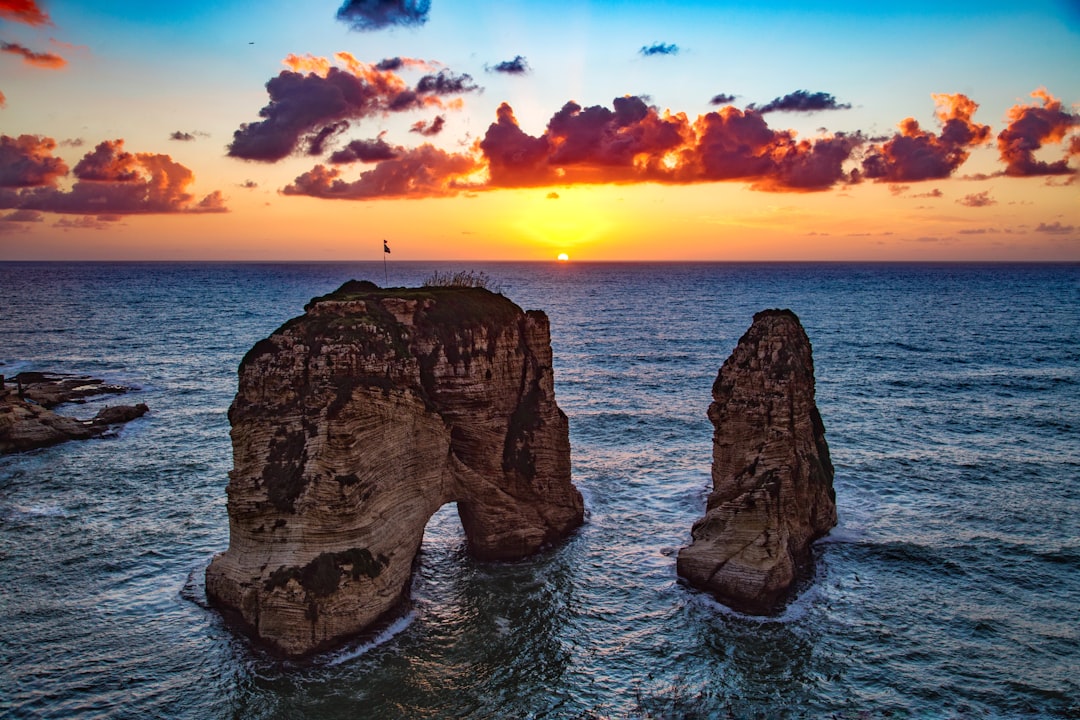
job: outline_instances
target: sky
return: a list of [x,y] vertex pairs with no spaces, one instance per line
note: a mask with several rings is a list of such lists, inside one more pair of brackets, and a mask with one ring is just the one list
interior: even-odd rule
[[385,238],[393,260],[553,260],[562,253],[574,261],[1080,260],[1080,0],[908,2],[713,2],[372,0],[157,3],[122,1],[0,0],[0,260],[381,260]]

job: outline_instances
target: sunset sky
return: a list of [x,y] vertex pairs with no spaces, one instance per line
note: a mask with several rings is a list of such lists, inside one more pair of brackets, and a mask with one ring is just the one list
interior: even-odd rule
[[552,260],[562,252],[574,260],[1080,260],[1080,4],[1075,0],[909,2],[632,2],[613,0],[532,3],[453,0],[165,3],[127,1],[0,0],[0,259],[381,260],[384,237],[397,260]]

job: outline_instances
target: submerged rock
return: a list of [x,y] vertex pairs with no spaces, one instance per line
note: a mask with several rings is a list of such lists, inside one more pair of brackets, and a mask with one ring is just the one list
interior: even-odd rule
[[692,543],[678,552],[677,573],[693,586],[712,592],[720,600],[738,611],[764,615],[778,608],[810,565],[811,542],[827,533],[837,523],[832,467],[823,424],[815,402],[815,383],[810,341],[795,314],[789,310],[767,310],[756,314],[750,327],[719,371],[708,415],[714,425],[712,483],[705,516],[692,526]]
[[525,312],[504,297],[479,288],[379,288],[372,283],[352,281],[305,306],[306,314],[290,321],[251,349],[239,366],[239,389],[229,412],[235,463],[227,486],[230,547],[212,560],[206,575],[207,596],[219,606],[236,611],[256,636],[288,655],[302,655],[364,630],[393,610],[405,596],[427,521],[442,505],[456,502],[472,555],[493,560],[522,558],[569,534],[583,521],[583,501],[571,482],[567,418],[555,403],[548,319],[541,311]]
[[23,372],[10,379],[0,378],[0,454],[25,451],[49,446],[68,441],[98,437],[109,432],[112,426],[140,417],[148,411],[146,404],[110,406],[103,408],[92,420],[82,420],[61,415],[49,409],[63,403],[85,402],[85,398],[105,394],[126,393],[130,388],[105,383],[101,380],[87,376],[36,372]]

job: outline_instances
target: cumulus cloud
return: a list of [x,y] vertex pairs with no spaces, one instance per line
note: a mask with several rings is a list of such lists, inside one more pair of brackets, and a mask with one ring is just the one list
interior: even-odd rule
[[1068,163],[1070,157],[1080,156],[1080,135],[1074,135],[1066,148],[1066,157],[1052,163],[1035,158],[1035,152],[1047,144],[1062,143],[1068,134],[1080,126],[1080,115],[1064,110],[1060,101],[1052,96],[1044,89],[1038,89],[1031,95],[1043,104],[1017,105],[1008,111],[1009,125],[997,136],[997,144],[1002,161],[1006,164],[1005,174],[1013,176],[1058,175],[1076,172]]
[[410,87],[396,71],[379,67],[414,67],[420,64],[399,57],[374,65],[361,62],[348,53],[337,53],[335,57],[340,67],[323,58],[288,56],[285,63],[294,70],[285,70],[265,84],[271,101],[258,112],[263,120],[243,124],[235,132],[227,154],[241,159],[272,162],[280,160],[306,147],[309,154],[321,154],[328,139],[340,132],[342,121],[357,120],[389,112],[397,112],[426,107],[447,107],[441,96],[470,92],[478,89],[470,76],[455,74],[445,69],[421,77],[415,87]]
[[430,8],[430,0],[346,0],[337,12],[337,19],[346,23],[354,30],[361,31],[379,30],[396,26],[419,26],[427,21]]
[[21,57],[26,64],[49,69],[59,69],[66,66],[67,62],[62,56],[49,52],[36,52],[18,43],[6,42],[0,42],[0,52],[8,53]]
[[328,199],[414,198],[452,195],[469,186],[467,178],[481,168],[476,160],[468,155],[448,153],[428,144],[405,152],[393,159],[381,162],[372,169],[361,174],[358,180],[351,183],[340,178],[341,170],[320,165],[298,177],[281,191],[287,195],[304,195]]
[[996,204],[998,202],[989,196],[989,191],[969,194],[957,200],[956,203],[969,207],[985,207]]
[[343,148],[333,153],[328,159],[331,164],[343,164],[357,162],[369,163],[395,159],[404,149],[390,146],[385,140],[384,133],[372,140],[352,140]]
[[656,42],[651,45],[641,47],[639,51],[645,57],[660,55],[677,55],[680,50],[678,46],[674,44],[667,44],[660,42]]
[[500,62],[493,66],[486,66],[486,69],[491,72],[515,75],[520,75],[527,74],[530,69],[526,60],[523,56],[517,54],[513,59]]
[[988,142],[991,130],[989,126],[976,123],[971,119],[979,105],[962,94],[933,94],[936,107],[935,115],[943,127],[939,135],[923,130],[915,119],[907,118],[899,124],[900,132],[882,143],[872,145],[862,162],[863,173],[867,178],[890,182],[908,182],[949,177],[967,158],[971,147]]
[[54,139],[24,135],[17,139],[0,135],[0,187],[15,188],[0,195],[0,208],[100,216],[157,213],[201,213],[226,211],[223,195],[217,190],[197,202],[187,189],[194,181],[194,173],[166,155],[124,152],[122,140],[104,141],[79,161],[72,172],[76,180],[70,190],[57,188],[57,181],[69,172],[62,160],[50,156],[56,145]]
[[52,155],[57,145],[54,139],[42,136],[24,134],[16,138],[8,135],[0,135],[0,188],[28,188],[54,185],[57,179],[68,173],[68,168],[63,160]]
[[804,90],[798,90],[785,96],[776,98],[760,107],[749,106],[762,114],[781,111],[792,112],[803,112],[808,113],[826,110],[850,109],[851,105],[847,103],[838,103],[834,95],[824,92],[811,92]]
[[0,0],[0,19],[23,23],[34,26],[51,25],[52,22],[47,13],[43,11],[35,0]]
[[427,137],[433,136],[439,134],[443,129],[447,118],[441,115],[436,117],[429,123],[422,120],[415,123],[411,126],[410,131],[421,135]]
[[732,94],[720,93],[713,96],[710,100],[710,104],[716,106],[731,104],[736,98],[736,96]]

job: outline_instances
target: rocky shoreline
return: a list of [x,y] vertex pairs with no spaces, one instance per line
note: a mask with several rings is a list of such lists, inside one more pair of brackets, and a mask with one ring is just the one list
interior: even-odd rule
[[144,415],[149,409],[146,404],[105,406],[92,419],[84,420],[58,414],[51,409],[65,403],[83,403],[89,398],[104,395],[117,395],[127,393],[131,388],[107,383],[102,379],[81,375],[40,372],[23,372],[9,378],[0,375],[0,454],[21,452],[46,447],[68,441],[100,437],[119,425]]

